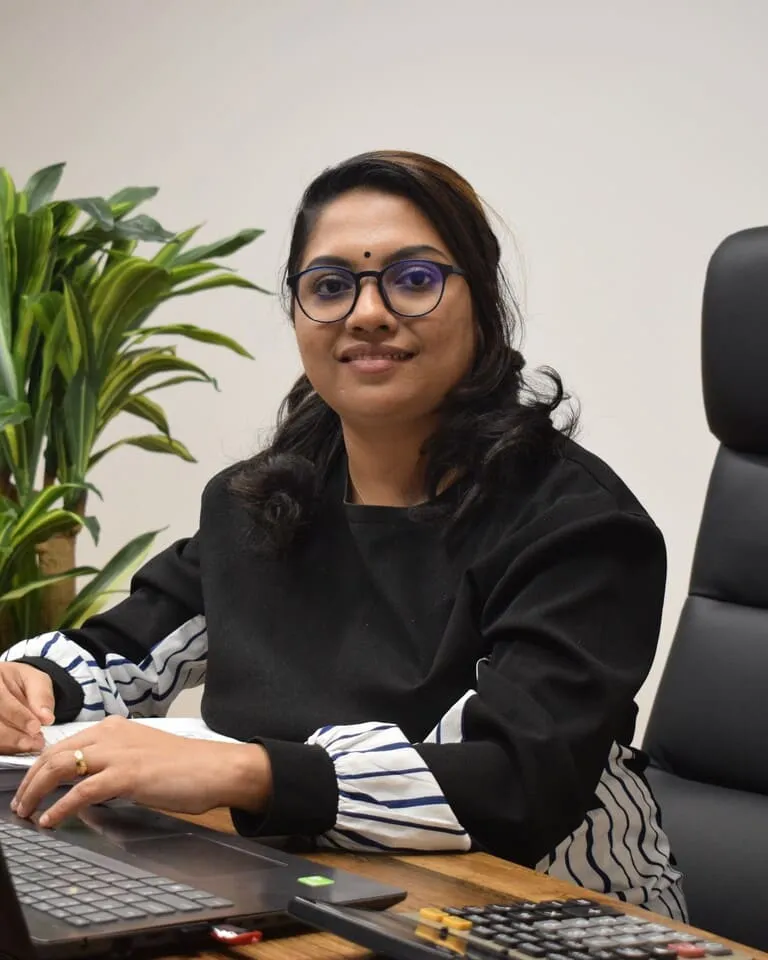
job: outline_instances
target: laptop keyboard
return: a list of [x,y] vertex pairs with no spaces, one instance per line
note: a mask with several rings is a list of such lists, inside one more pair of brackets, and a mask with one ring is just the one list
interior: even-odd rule
[[139,921],[159,917],[172,920],[178,916],[193,919],[195,913],[234,906],[231,901],[208,892],[140,869],[56,838],[53,833],[43,833],[0,820],[0,841],[20,903],[77,928],[85,928],[122,921]]

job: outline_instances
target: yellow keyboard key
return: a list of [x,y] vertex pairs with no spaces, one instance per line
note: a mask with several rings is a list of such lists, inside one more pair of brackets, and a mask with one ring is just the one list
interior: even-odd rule
[[473,925],[471,920],[465,918],[449,915],[447,915],[442,922],[444,926],[452,931],[463,932],[469,931]]
[[436,923],[443,923],[446,918],[446,914],[441,909],[433,907],[427,907],[419,909],[419,914],[420,918],[426,921]]

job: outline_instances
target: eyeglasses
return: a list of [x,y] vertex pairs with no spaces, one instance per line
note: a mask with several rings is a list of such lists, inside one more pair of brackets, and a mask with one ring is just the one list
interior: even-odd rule
[[437,307],[443,296],[447,278],[452,275],[466,276],[465,271],[455,266],[433,261],[409,259],[395,262],[380,271],[371,270],[354,272],[346,268],[334,266],[316,266],[289,276],[286,281],[301,309],[308,318],[319,323],[335,323],[345,320],[353,311],[359,298],[362,278],[370,277],[375,278],[380,296],[389,311],[401,317],[414,318],[425,316]]

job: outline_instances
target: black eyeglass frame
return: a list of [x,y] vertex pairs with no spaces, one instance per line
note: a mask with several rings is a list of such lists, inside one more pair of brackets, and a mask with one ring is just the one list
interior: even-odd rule
[[[438,307],[443,298],[448,277],[452,275],[466,277],[466,271],[456,266],[423,258],[416,258],[395,261],[381,270],[367,270],[355,272],[345,267],[330,264],[314,266],[286,277],[286,283],[304,315],[313,322],[324,324],[341,323],[353,313],[360,295],[362,279],[369,277],[375,278],[379,295],[389,311],[398,316],[407,319],[415,319],[429,315]],[[435,304],[428,310],[419,314],[404,314],[393,307],[384,287],[383,276],[395,267],[401,267],[405,264],[425,264],[437,268],[442,276],[442,288]],[[299,282],[302,276],[321,270],[337,270],[351,276],[355,284],[355,293],[349,310],[342,316],[333,320],[318,320],[309,314],[302,304],[298,292]]]

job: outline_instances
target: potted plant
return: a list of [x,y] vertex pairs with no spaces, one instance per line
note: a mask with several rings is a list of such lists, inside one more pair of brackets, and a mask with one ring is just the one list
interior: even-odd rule
[[[227,285],[262,290],[219,262],[257,238],[263,231],[247,228],[228,238],[201,246],[189,247],[197,227],[175,235],[135,208],[157,194],[155,187],[129,187],[108,198],[53,199],[65,166],[59,163],[36,172],[19,191],[7,171],[0,167],[0,651],[19,639],[51,629],[76,625],[118,578],[131,568],[149,547],[157,533],[142,533],[125,546],[100,570],[75,564],[77,534],[85,527],[97,541],[100,525],[90,510],[96,490],[87,478],[94,465],[122,444],[194,460],[189,450],[172,435],[164,410],[153,395],[183,382],[216,383],[203,368],[181,357],[168,340],[194,339],[251,357],[240,344],[220,332],[186,324],[161,325],[154,322],[154,313],[164,301]],[[106,426],[125,413],[145,421],[153,429],[105,445],[101,439]],[[77,593],[76,577],[91,576],[91,580]],[[145,257],[136,249],[142,241],[153,245]]]

